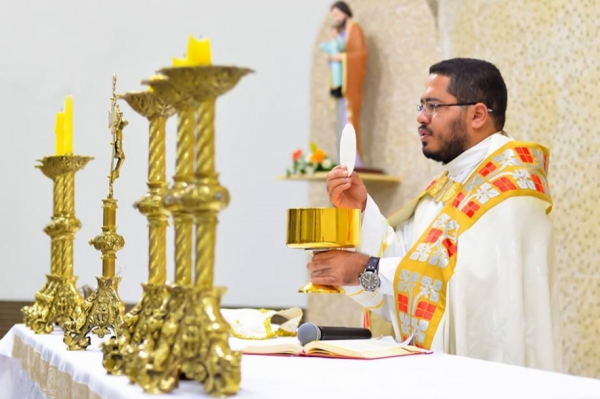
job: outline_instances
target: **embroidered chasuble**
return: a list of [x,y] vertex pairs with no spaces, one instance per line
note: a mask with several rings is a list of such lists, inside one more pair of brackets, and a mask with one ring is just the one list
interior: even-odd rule
[[546,176],[548,168],[548,150],[539,144],[513,141],[500,132],[457,157],[457,163],[466,163],[462,169],[450,173],[461,177],[453,179],[447,171],[435,180],[413,201],[387,219],[382,216],[370,197],[363,215],[362,240],[359,251],[374,256],[382,256],[380,264],[381,289],[373,293],[367,293],[359,287],[345,287],[347,294],[369,310],[391,321],[398,341],[403,341],[412,336],[415,345],[429,349],[490,360],[554,370],[560,369],[560,341],[557,312],[557,290],[551,226],[548,217],[552,204]]
[[487,211],[507,198],[514,196],[534,196],[548,202],[548,213],[552,207],[546,177],[548,153],[546,149],[536,144],[514,142],[510,142],[490,155],[464,185],[450,180],[445,174],[431,184],[426,191],[438,201],[442,201],[445,205],[431,225],[414,245],[399,264],[394,279],[394,292],[396,299],[396,310],[402,338],[406,339],[413,334],[417,346],[430,348],[434,335],[445,309],[446,287],[454,271],[460,235],[467,230]]

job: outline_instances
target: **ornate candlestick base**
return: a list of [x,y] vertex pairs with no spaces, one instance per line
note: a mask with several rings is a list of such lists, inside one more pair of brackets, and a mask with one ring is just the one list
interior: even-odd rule
[[[53,300],[55,289],[52,287],[50,275],[47,275],[47,281],[40,291],[35,294],[35,302],[30,306],[26,306],[21,309],[23,316],[23,321],[26,326],[38,333],[49,333],[53,330],[53,326],[47,323],[50,305]],[[41,313],[45,315],[44,317],[40,317]],[[52,299],[50,301],[50,294]]]
[[241,353],[231,350],[228,345],[229,326],[220,314],[220,299],[225,290],[217,287],[202,291],[194,287],[171,286],[169,290],[169,296],[162,311],[159,312],[147,323],[152,326],[148,336],[153,336],[152,331],[158,332],[156,341],[146,343],[137,348],[132,346],[125,360],[127,373],[131,381],[137,383],[148,393],[159,393],[170,392],[178,386],[179,378],[183,376],[203,383],[205,391],[212,396],[223,396],[232,395],[238,392],[241,378],[240,371]]
[[98,284],[98,288],[82,303],[79,313],[74,321],[65,322],[63,326],[65,336],[63,340],[67,346],[69,350],[85,350],[90,344],[90,339],[87,335],[92,333],[101,338],[111,333],[120,335],[120,330],[123,323],[121,309],[121,300],[115,288],[120,280],[120,277],[96,277]]
[[180,324],[190,303],[191,287],[187,286],[172,285],[167,287],[168,295],[162,309],[154,314],[148,322],[150,328],[147,332],[148,338],[139,348],[131,346],[125,360],[126,366],[126,372],[131,382],[137,383],[148,393],[158,393],[170,392],[178,386],[179,368],[178,359],[181,355],[182,347],[178,345],[175,349]]
[[121,278],[115,276],[115,263],[116,257],[115,253],[125,245],[124,238],[116,233],[116,219],[117,201],[112,198],[103,199],[103,215],[104,223],[101,234],[88,242],[102,252],[103,276],[97,278],[98,286],[82,304],[78,311],[74,321],[65,323],[63,327],[64,333],[64,342],[70,350],[85,350],[90,344],[90,338],[86,336],[91,333],[101,338],[112,332],[117,337],[121,335],[123,321],[124,305],[118,294],[118,284]]
[[[201,366],[206,368],[207,376],[203,382],[205,391],[214,396],[227,396],[235,394],[239,391],[241,379],[241,352],[231,350],[229,346],[229,338],[230,326],[221,315],[220,308],[220,301],[226,290],[224,287],[213,287],[198,292],[197,302],[200,306],[201,345],[200,359],[189,358],[189,365],[193,367]],[[186,368],[188,364],[184,363],[182,369],[188,376]]]
[[125,315],[123,325],[122,334],[118,337],[111,337],[111,339],[102,345],[103,355],[103,365],[109,374],[117,375],[121,375],[125,373],[125,364],[124,359],[133,349],[143,345],[148,336],[148,329],[151,322],[151,318],[161,310],[167,297],[167,291],[165,285],[143,284],[143,292],[141,300]]
[[24,323],[37,334],[46,334],[52,332],[54,328],[53,324],[62,325],[67,322],[73,320],[77,308],[81,305],[82,299],[75,285],[77,278],[76,276],[67,277],[50,274],[44,287],[35,296],[35,303],[31,306],[26,306],[22,310],[24,317]]

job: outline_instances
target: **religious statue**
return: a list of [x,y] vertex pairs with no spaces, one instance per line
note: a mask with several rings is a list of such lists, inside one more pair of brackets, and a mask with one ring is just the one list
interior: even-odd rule
[[357,157],[356,162],[356,167],[363,167],[360,134],[360,111],[362,99],[363,84],[366,75],[367,50],[362,28],[352,19],[353,14],[348,4],[342,1],[338,1],[333,4],[330,9],[334,24],[331,31],[331,40],[320,44],[320,48],[327,53],[331,72],[331,87],[330,94],[335,100],[337,147],[338,149],[343,128],[348,122],[352,124],[356,132]]

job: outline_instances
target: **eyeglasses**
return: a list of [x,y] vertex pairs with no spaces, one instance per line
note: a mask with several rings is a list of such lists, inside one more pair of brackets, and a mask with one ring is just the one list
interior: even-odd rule
[[[446,104],[441,104],[426,102],[417,105],[417,113],[423,112],[427,117],[431,117],[437,110],[437,109],[441,107],[464,106],[469,106],[474,105],[479,103],[477,102],[462,103]],[[493,112],[492,108],[487,108],[488,112]]]

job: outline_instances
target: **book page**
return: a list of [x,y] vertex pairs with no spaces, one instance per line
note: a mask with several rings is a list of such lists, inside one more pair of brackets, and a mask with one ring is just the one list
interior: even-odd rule
[[358,339],[356,340],[342,340],[320,341],[315,341],[305,345],[304,350],[308,355],[325,355],[343,357],[371,359],[425,353],[429,353],[428,351],[416,347],[403,345],[395,342],[390,342],[387,340],[372,339],[368,340],[364,339]]

